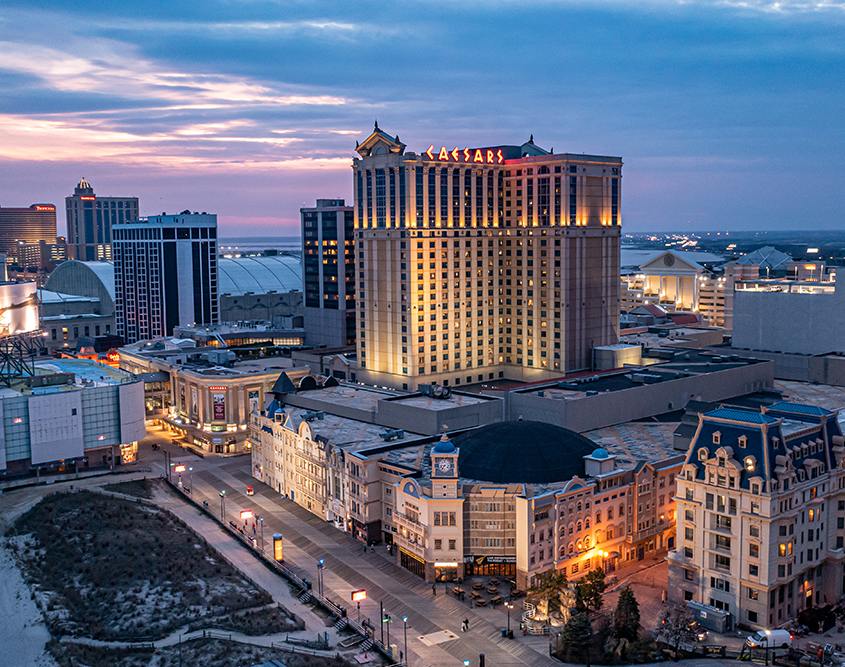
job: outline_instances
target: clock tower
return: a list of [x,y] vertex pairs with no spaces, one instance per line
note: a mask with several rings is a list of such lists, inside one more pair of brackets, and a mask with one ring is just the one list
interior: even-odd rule
[[432,498],[458,498],[458,483],[459,479],[458,468],[459,451],[451,442],[445,432],[440,440],[431,450],[431,459],[432,469],[431,473],[432,493]]

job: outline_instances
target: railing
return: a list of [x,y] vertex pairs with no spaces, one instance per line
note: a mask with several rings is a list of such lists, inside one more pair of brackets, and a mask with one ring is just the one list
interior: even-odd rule
[[[182,492],[184,498],[249,547],[254,556],[286,578],[300,589],[300,593],[308,596],[309,600],[321,606],[339,619],[345,619],[347,627],[351,627],[354,631],[365,639],[370,638],[368,631],[353,619],[347,616],[347,610],[336,603],[310,590],[310,583],[297,575],[293,570],[281,563],[267,556],[263,550],[257,550],[247,536],[234,529],[219,518],[218,513],[205,504],[197,501],[171,481],[164,478],[172,489]],[[304,653],[316,656],[324,656],[326,653],[318,653],[310,650],[298,648],[283,643],[278,644],[272,642],[271,646],[280,650],[297,653]],[[374,649],[379,651],[385,658],[394,659],[389,649],[374,639]]]

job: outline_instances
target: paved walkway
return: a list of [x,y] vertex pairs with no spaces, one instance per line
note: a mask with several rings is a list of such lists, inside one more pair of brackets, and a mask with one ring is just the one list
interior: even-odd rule
[[[352,590],[367,589],[368,599],[361,605],[361,617],[372,619],[380,639],[379,602],[391,617],[390,642],[404,652],[405,640],[402,616],[408,616],[407,646],[412,667],[439,667],[445,665],[460,665],[465,658],[477,664],[479,654],[484,653],[489,664],[505,667],[558,665],[548,655],[548,639],[544,637],[505,639],[500,636],[506,617],[498,610],[483,610],[471,609],[453,596],[432,595],[430,584],[363,546],[362,544],[249,476],[249,459],[232,459],[225,461],[198,460],[190,455],[179,457],[174,451],[174,459],[191,461],[193,493],[198,501],[205,499],[217,511],[220,507],[219,491],[226,489],[226,521],[237,520],[240,510],[250,510],[265,518],[265,543],[269,544],[273,533],[284,534],[285,563],[317,586],[317,559],[325,559],[324,584],[325,595],[345,606],[354,619],[358,613],[349,600]],[[459,638],[434,645],[427,645],[419,637],[448,629]],[[462,633],[459,626],[464,618],[470,618],[470,632]],[[255,486],[255,496],[245,495],[247,484]],[[237,549],[246,550],[230,538],[226,537]]]

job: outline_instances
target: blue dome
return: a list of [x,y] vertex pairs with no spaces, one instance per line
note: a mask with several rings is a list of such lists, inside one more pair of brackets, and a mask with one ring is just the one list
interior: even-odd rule
[[456,451],[454,446],[445,433],[444,433],[439,442],[433,448],[432,452],[438,454],[450,454]]
[[596,459],[607,459],[609,456],[606,450],[602,448],[598,448],[592,452],[592,457]]

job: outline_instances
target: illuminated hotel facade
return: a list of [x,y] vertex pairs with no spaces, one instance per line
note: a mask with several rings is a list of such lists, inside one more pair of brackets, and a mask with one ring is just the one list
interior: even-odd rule
[[96,196],[90,183],[83,177],[74,190],[74,194],[65,198],[69,248],[72,258],[83,261],[112,260],[112,226],[136,220],[139,216],[139,201],[137,197],[101,197]]
[[0,251],[15,257],[19,242],[36,243],[42,240],[55,245],[57,237],[56,208],[53,204],[34,204],[27,208],[14,208],[4,207],[0,208]]
[[430,148],[419,154],[405,152],[405,144],[376,128],[356,150],[360,157],[353,160],[353,178],[356,248],[359,381],[413,390],[420,381],[453,386],[502,378],[526,381],[541,380],[592,367],[592,347],[618,342],[620,308],[621,158],[600,156],[551,153],[533,144],[479,148]]

